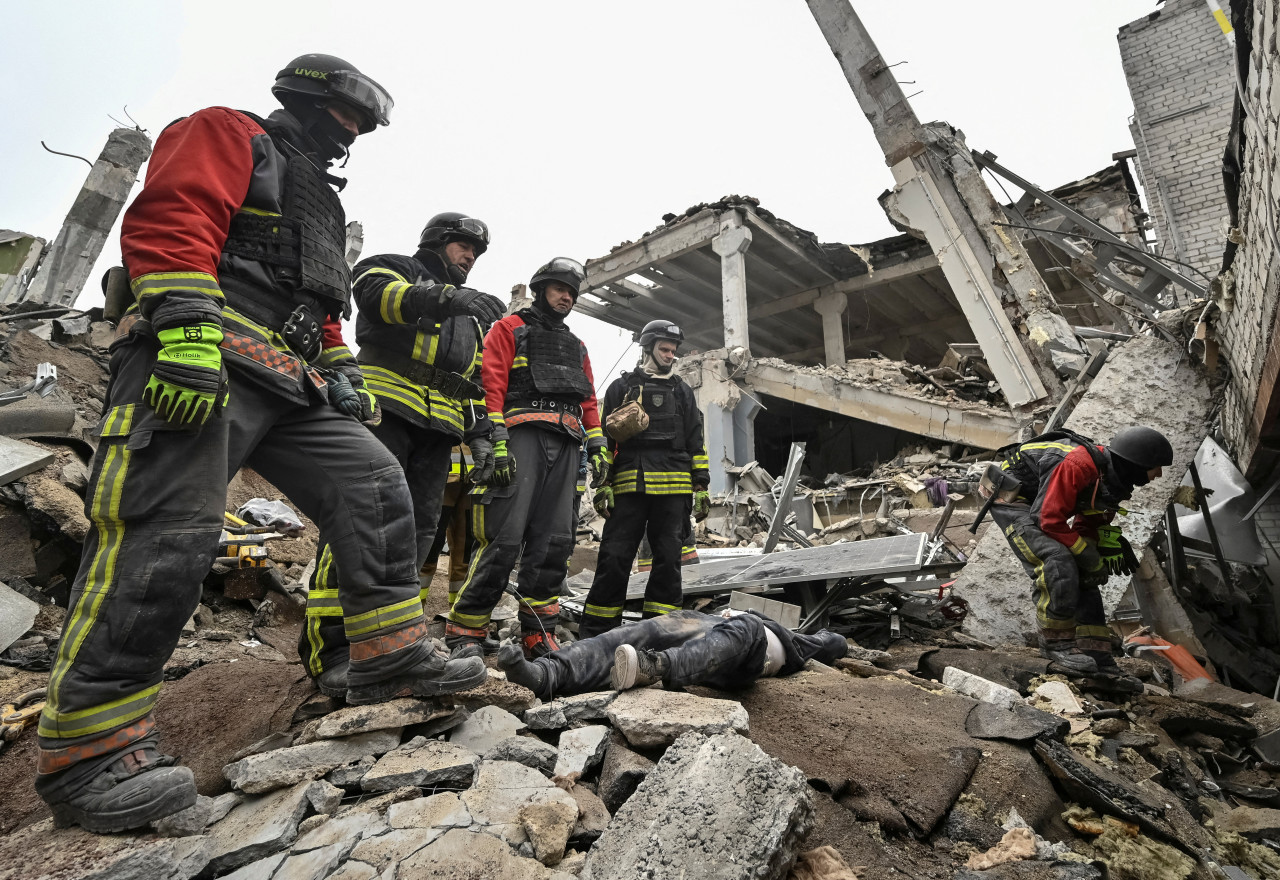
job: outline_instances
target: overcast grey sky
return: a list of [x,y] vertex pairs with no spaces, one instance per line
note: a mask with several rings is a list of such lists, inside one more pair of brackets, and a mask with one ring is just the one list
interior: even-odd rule
[[[804,0],[649,0],[629,3],[496,0],[489,2],[267,2],[162,2],[158,0],[52,0],[6,7],[6,66],[13,74],[0,124],[7,173],[0,180],[0,226],[53,238],[86,174],[85,164],[43,152],[39,141],[94,159],[124,105],[154,138],[169,121],[216,103],[264,114],[275,106],[268,89],[277,71],[296,55],[319,51],[342,56],[388,87],[396,102],[391,125],[357,141],[345,172],[347,216],[365,224],[365,254],[411,252],[426,218],[440,210],[463,210],[488,221],[495,241],[471,276],[472,285],[503,297],[549,256],[597,257],[657,226],[662,215],[731,193],[756,195],[766,208],[828,241],[866,242],[893,234],[875,199],[893,181],[870,131]],[[855,6],[888,62],[909,62],[895,68],[922,120],[943,119],[964,130],[971,147],[993,150],[1007,166],[1048,188],[1110,165],[1112,152],[1132,148],[1126,120],[1132,112],[1115,38],[1117,28],[1158,8],[1154,0],[857,0]],[[588,344],[599,375],[623,352],[630,335],[579,315],[571,321]],[[113,237],[97,273],[120,257]]]

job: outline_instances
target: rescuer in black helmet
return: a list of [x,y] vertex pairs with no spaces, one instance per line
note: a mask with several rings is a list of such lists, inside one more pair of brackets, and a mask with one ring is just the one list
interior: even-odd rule
[[[490,238],[488,226],[482,221],[461,212],[443,212],[432,217],[420,235],[419,248],[436,254],[446,264],[450,282],[456,285],[464,284],[475,261],[488,249]],[[460,259],[447,251],[447,245],[456,242],[470,243],[472,252]]]
[[[645,324],[638,339],[643,353],[636,369],[619,377],[607,388],[601,409],[612,463],[607,482],[596,489],[593,503],[597,512],[605,518],[595,578],[588,594],[579,632],[584,639],[606,632],[621,623],[630,568],[644,537],[648,538],[652,560],[641,612],[647,618],[680,610],[682,599],[681,565],[691,512],[701,521],[710,513],[709,464],[704,443],[702,419],[691,388],[673,371],[677,350],[684,340],[683,331],[672,321],[658,320]],[[636,403],[643,409],[648,422],[637,432],[634,421],[618,418]]]
[[296,58],[277,74],[272,93],[301,124],[302,132],[316,144],[318,156],[327,161],[336,161],[345,155],[358,134],[369,134],[379,125],[388,125],[393,102],[386,90],[343,59],[324,54],[306,54]]

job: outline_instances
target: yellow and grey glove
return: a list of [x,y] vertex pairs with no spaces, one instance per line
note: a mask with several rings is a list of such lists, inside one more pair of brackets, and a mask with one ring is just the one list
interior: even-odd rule
[[615,505],[614,494],[611,486],[603,486],[594,490],[594,495],[592,501],[593,506],[598,515],[606,519],[611,518],[611,512]]
[[588,460],[591,471],[591,484],[594,489],[607,482],[609,474],[613,461],[613,457],[605,445],[600,444],[588,449]]
[[695,487],[693,494],[693,501],[692,510],[695,521],[701,522],[707,518],[710,512],[711,506],[710,497],[708,491],[703,487]]
[[1112,526],[1099,526],[1098,548],[1104,566],[1110,576],[1131,575],[1137,570],[1139,562],[1130,545],[1119,528]]
[[499,440],[493,444],[494,463],[491,483],[495,486],[502,487],[510,486],[515,479],[516,473],[516,461],[513,455],[509,454],[507,448],[507,440]]
[[199,428],[213,415],[219,414],[229,399],[229,387],[225,377],[219,345],[223,338],[222,328],[211,322],[171,327],[157,332],[157,338],[162,346],[143,394],[143,401],[155,411],[158,416],[175,425]]
[[1095,542],[1086,538],[1086,548],[1076,555],[1076,563],[1080,573],[1081,587],[1095,587],[1104,584],[1110,576],[1107,568]]

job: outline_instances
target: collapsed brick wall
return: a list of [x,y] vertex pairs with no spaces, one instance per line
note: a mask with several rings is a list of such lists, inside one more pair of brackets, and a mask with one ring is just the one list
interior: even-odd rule
[[1212,277],[1222,258],[1227,210],[1221,175],[1221,159],[1230,122],[1234,94],[1233,57],[1229,46],[1204,0],[1168,0],[1162,9],[1120,28],[1118,35],[1121,58],[1135,110],[1130,128],[1138,154],[1138,165],[1149,208],[1165,255],[1184,260]]
[[1247,118],[1243,126],[1244,154],[1239,185],[1238,229],[1242,238],[1232,265],[1234,280],[1234,302],[1226,302],[1216,328],[1233,372],[1223,400],[1222,422],[1228,448],[1243,468],[1253,461],[1261,425],[1256,420],[1258,392],[1267,370],[1266,357],[1271,345],[1280,280],[1274,268],[1280,231],[1280,174],[1276,167],[1276,151],[1280,141],[1280,90],[1275,83],[1280,61],[1275,42],[1279,15],[1275,3],[1252,3],[1253,37],[1244,96]]

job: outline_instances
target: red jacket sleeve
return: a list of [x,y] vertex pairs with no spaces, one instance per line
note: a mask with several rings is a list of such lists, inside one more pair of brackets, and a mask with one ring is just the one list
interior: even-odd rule
[[341,323],[338,319],[331,317],[327,317],[323,323],[322,332],[322,349],[328,349],[338,347],[346,347],[343,334]]
[[485,337],[481,370],[482,382],[485,392],[486,407],[491,419],[500,424],[504,424],[503,416],[510,371],[515,354],[514,328],[524,325],[522,319],[513,315],[496,322]]
[[[597,398],[593,390],[589,397],[583,400],[581,405],[583,416],[583,425],[587,430],[596,429],[598,434],[601,424]],[[589,358],[584,345],[582,365],[588,382],[594,390],[594,380]]]
[[161,298],[172,289],[192,290],[221,299],[217,278],[218,262],[229,231],[231,219],[245,201],[253,171],[252,138],[263,133],[261,127],[244,115],[226,108],[206,108],[170,126],[159,136],[147,170],[144,187],[126,213],[122,224],[121,251],[140,305],[147,296]]
[[1054,538],[1078,554],[1084,549],[1084,537],[1096,538],[1096,531],[1086,523],[1083,516],[1078,515],[1077,504],[1081,494],[1097,484],[1101,476],[1087,449],[1082,446],[1072,449],[1052,472],[1037,501],[1039,525],[1042,531]]

